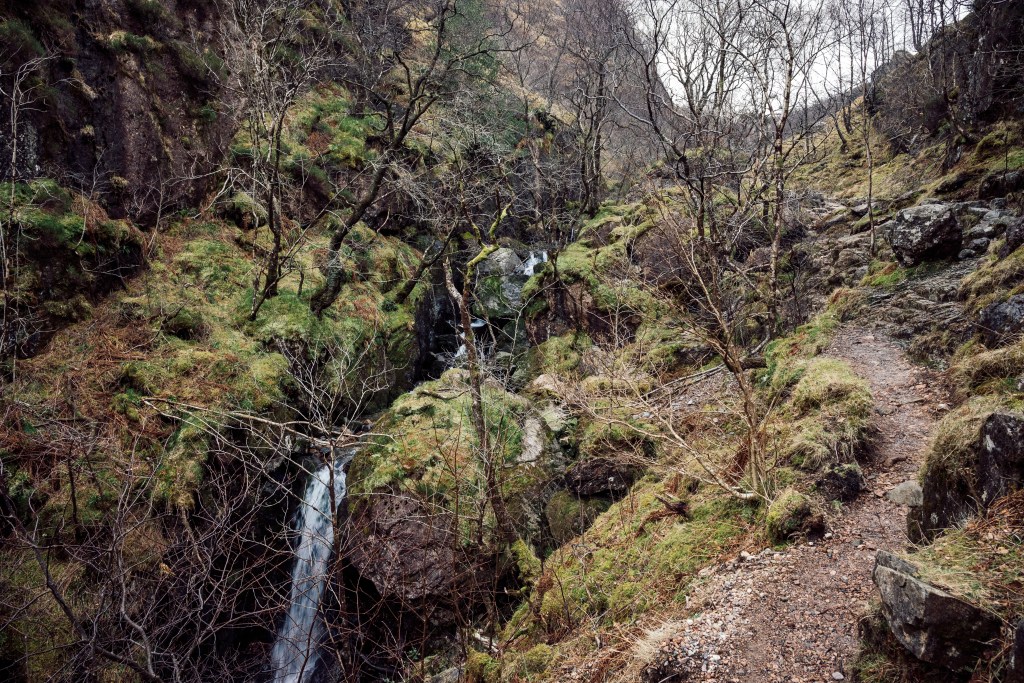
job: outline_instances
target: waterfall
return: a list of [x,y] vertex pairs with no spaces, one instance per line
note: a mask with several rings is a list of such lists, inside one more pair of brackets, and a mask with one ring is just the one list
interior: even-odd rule
[[302,683],[310,679],[318,661],[319,642],[323,634],[323,627],[318,612],[327,576],[328,565],[333,549],[333,512],[331,508],[331,474],[333,466],[335,505],[339,504],[346,492],[344,466],[352,455],[323,466],[310,476],[295,526],[300,540],[295,550],[289,611],[278,633],[271,657],[275,683]]
[[536,254],[532,250],[522,268],[522,274],[528,276],[534,275],[535,266],[548,261],[548,254],[546,250]]

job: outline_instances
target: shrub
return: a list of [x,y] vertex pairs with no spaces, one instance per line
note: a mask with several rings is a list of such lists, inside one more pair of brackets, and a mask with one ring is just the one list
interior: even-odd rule
[[4,45],[4,51],[7,55],[18,56],[23,59],[33,56],[43,55],[45,50],[28,25],[17,19],[10,19],[0,22],[0,45]]
[[127,0],[127,6],[129,10],[139,22],[152,28],[166,21],[168,17],[167,11],[159,0]]
[[158,42],[148,36],[141,36],[125,31],[119,30],[113,32],[107,37],[106,44],[108,48],[114,52],[120,53],[127,52],[133,52],[141,54],[156,50],[160,45]]

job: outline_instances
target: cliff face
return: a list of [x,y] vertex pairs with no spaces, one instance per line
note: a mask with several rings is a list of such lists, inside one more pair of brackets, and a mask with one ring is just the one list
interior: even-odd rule
[[[974,11],[959,22],[940,31],[914,55],[900,53],[875,73],[870,103],[879,130],[899,149],[908,150],[940,133],[952,132],[951,140],[968,136],[980,126],[1008,117],[1019,116],[1024,109],[1024,90],[1020,78],[1024,65],[1021,55],[1021,37],[1024,33],[1024,7],[1019,3],[984,0],[974,4]],[[953,144],[948,163],[955,163],[957,145]]]
[[[0,33],[6,46],[2,52],[7,74],[33,59],[44,58],[28,82],[33,91],[21,112],[18,134],[12,137],[7,115],[0,127],[3,150],[0,177],[49,177],[99,198],[112,217],[151,221],[161,207],[193,205],[206,189],[206,175],[221,161],[232,130],[220,82],[225,74],[218,41],[219,16],[216,3],[181,0],[46,0],[38,3],[0,2]],[[18,141],[17,162],[11,167],[11,139]]]

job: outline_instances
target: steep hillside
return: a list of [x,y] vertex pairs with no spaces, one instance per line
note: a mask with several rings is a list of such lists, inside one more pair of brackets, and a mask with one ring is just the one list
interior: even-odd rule
[[[886,59],[798,101],[787,95],[818,63],[792,60],[870,39],[846,8],[820,14],[781,0],[738,10],[564,0],[549,7],[473,0],[403,2],[106,0],[86,3],[0,3],[0,87],[8,116],[0,126],[0,274],[0,678],[22,680],[510,683],[530,681],[1016,681],[1024,670],[1022,530],[1024,519],[1024,135],[1020,4],[978,1],[961,21],[919,26],[915,53],[872,45]],[[716,41],[725,36],[750,52],[740,68]],[[801,51],[781,50],[775,29],[801,42]]]

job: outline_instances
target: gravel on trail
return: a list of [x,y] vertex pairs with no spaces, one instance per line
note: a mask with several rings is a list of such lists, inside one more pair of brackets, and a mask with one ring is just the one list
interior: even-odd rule
[[704,580],[690,599],[691,616],[665,635],[647,670],[647,680],[720,682],[741,681],[810,683],[850,679],[849,666],[858,650],[857,625],[876,592],[871,576],[877,549],[900,551],[907,545],[905,518],[908,508],[885,497],[888,492],[916,476],[936,415],[946,408],[938,381],[928,370],[913,366],[896,343],[876,332],[849,327],[842,329],[825,354],[846,361],[857,374],[869,382],[874,399],[874,456],[863,467],[868,489],[830,520],[830,531],[819,541],[795,543],[780,553],[768,548],[754,553],[744,552],[738,558],[701,572]]

